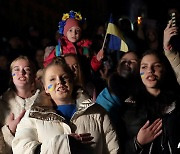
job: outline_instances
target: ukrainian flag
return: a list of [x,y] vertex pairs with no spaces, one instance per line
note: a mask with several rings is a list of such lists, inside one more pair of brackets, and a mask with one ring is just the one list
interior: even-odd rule
[[128,51],[128,47],[124,40],[124,39],[121,33],[115,24],[113,24],[112,15],[110,18],[110,21],[109,21],[106,34],[110,34],[109,38],[108,47],[108,48],[112,50],[116,50],[126,52]]

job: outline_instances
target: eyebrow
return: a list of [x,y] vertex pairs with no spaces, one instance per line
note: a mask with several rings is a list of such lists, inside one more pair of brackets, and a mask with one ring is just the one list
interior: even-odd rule
[[[14,66],[13,69],[15,68],[19,68],[21,66]],[[25,68],[29,67],[30,69],[30,66],[26,66],[23,68]]]
[[138,61],[138,59],[131,59],[123,58],[120,60],[133,60]]
[[[154,64],[163,64],[160,62],[153,62],[155,63],[151,63]],[[144,63],[146,62],[139,64],[141,65],[148,65],[148,63]]]
[[146,63],[142,63],[139,65],[149,65]]

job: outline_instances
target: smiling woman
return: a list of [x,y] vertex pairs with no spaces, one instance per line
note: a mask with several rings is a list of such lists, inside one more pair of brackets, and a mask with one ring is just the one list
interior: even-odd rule
[[4,153],[12,153],[11,150],[11,144],[12,140],[14,137],[16,130],[17,125],[23,116],[24,116],[25,110],[29,109],[32,104],[33,104],[39,93],[39,90],[37,90],[36,91],[34,82],[35,80],[35,70],[33,66],[33,63],[25,56],[20,56],[17,58],[11,63],[10,67],[11,75],[12,73],[11,80],[11,85],[9,89],[3,94],[0,100],[0,110],[1,114],[0,119],[1,124],[4,125],[1,129],[2,131],[3,137],[5,141],[6,145],[5,150],[7,151]]
[[[16,89],[17,93],[18,92],[18,88],[22,88],[21,87],[34,90],[35,89],[31,89],[34,88],[33,85],[33,84],[35,77],[35,68],[32,62],[25,56],[20,56],[14,60],[11,64],[10,66],[10,70],[12,75],[12,80],[11,78],[12,85],[14,85]],[[32,92],[28,90],[30,94]],[[23,95],[22,97],[24,97]]]

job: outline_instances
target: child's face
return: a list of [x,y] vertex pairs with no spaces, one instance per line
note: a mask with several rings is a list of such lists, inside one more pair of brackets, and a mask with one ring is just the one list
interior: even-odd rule
[[61,66],[57,65],[53,65],[48,68],[47,69],[45,73],[44,82],[44,86],[46,93],[49,93],[52,98],[55,102],[57,104],[61,104],[61,102],[66,102],[70,100],[71,98],[72,91],[72,87],[73,87],[71,82],[70,81],[69,76],[64,70]]
[[32,74],[29,62],[28,61],[23,59],[20,59],[15,62],[14,63],[12,67],[12,71],[13,83],[15,84],[16,88],[21,87],[23,87],[31,84],[32,82],[32,77],[31,73]]
[[73,43],[77,42],[77,40],[78,42],[81,36],[81,28],[76,26],[71,27],[67,32],[67,36],[66,34],[68,40]]

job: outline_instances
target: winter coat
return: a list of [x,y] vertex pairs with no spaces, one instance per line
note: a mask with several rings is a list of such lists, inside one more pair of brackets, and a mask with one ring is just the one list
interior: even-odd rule
[[23,110],[28,110],[34,102],[37,97],[39,93],[39,90],[37,90],[33,96],[28,98],[24,99],[18,96],[12,89],[8,89],[8,91],[4,93],[1,97],[0,102],[0,112],[1,112],[0,116],[1,128],[2,134],[6,144],[6,152],[4,153],[12,153],[11,147],[12,145],[12,140],[14,137],[10,131],[7,125],[6,126],[8,116],[12,113],[14,114],[14,118],[16,119]]
[[[90,56],[89,49],[91,44],[92,44],[90,40],[80,40],[80,41],[76,43],[76,46],[71,42],[64,36],[60,39],[61,45],[61,51],[60,55],[62,55],[70,53],[76,54],[81,57],[82,57],[81,60],[85,63],[87,63],[87,59],[88,61]],[[101,64],[101,62],[97,60],[96,56],[93,56],[91,60],[90,60],[88,65],[92,67],[91,68],[95,71],[96,71],[100,68]],[[44,63],[45,68],[52,60],[56,55],[56,48],[53,50],[52,50],[48,57],[45,58]]]
[[[180,144],[180,120],[179,122],[180,116],[180,111],[178,105],[180,101],[172,99],[170,95],[164,94],[160,94],[156,97],[154,97],[148,94],[142,93],[141,94],[141,99],[136,101],[129,99],[125,100],[125,104],[122,108],[121,115],[121,132],[120,141],[122,141],[122,147],[124,148],[123,150],[125,154],[179,154],[180,152],[180,146],[178,149],[178,144]],[[136,137],[140,129],[149,119],[150,123],[154,122],[157,118],[161,118],[162,120],[162,134],[150,143],[143,146],[139,145],[136,139]],[[170,102],[165,105],[166,104],[163,104],[165,101]],[[161,110],[161,111],[157,108],[160,108],[164,110]],[[138,101],[142,101],[140,102],[138,104]]]
[[[89,99],[83,95],[83,90],[78,91],[78,98],[76,101],[77,111],[73,115],[69,123],[66,122],[65,118],[57,114],[56,110],[55,110],[51,99],[41,99],[40,103],[35,103],[22,119],[17,128],[16,134],[12,144],[14,154],[20,154],[18,153],[28,154],[32,154],[39,149],[39,153],[44,154],[57,154],[61,153],[66,154],[76,153],[81,154],[116,154],[119,152],[119,148],[117,136],[115,131],[112,126],[106,111],[99,105],[94,103]],[[72,133],[80,134],[85,133],[90,133],[94,137],[92,144],[77,146],[72,147],[72,142],[68,134]],[[75,148],[77,150],[71,150]]]

